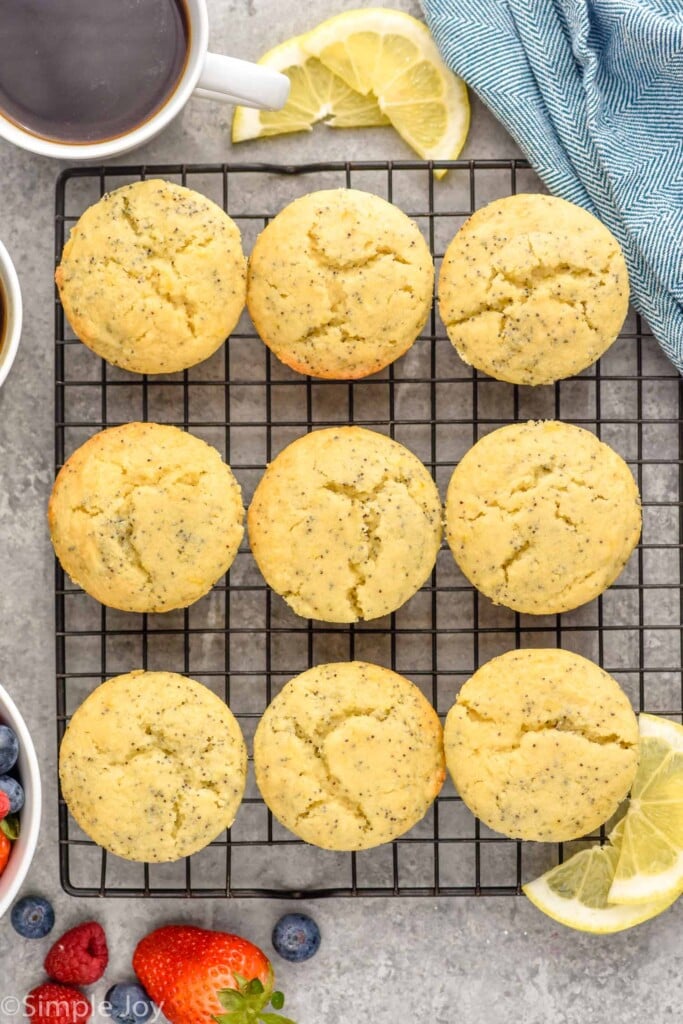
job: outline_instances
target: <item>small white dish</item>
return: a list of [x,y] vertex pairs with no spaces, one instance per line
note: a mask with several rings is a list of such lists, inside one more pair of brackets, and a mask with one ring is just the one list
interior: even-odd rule
[[12,845],[8,863],[0,878],[0,919],[13,902],[26,876],[34,855],[40,828],[42,800],[41,782],[38,761],[33,743],[27,727],[13,700],[4,688],[0,685],[0,721],[13,729],[19,741],[18,773],[25,793],[25,802],[20,814],[20,835]]
[[22,326],[22,300],[19,282],[13,263],[4,245],[0,241],[0,302],[2,306],[2,316],[0,320],[0,387],[4,382],[14,361],[19,345]]

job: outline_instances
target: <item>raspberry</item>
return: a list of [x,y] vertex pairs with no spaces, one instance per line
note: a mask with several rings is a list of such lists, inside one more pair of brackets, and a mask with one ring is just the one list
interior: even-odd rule
[[50,983],[44,983],[32,990],[26,998],[26,1012],[31,1024],[84,1024],[91,1017],[91,1005],[84,995],[76,989],[68,986]]
[[88,985],[100,979],[104,973],[108,962],[108,951],[105,934],[101,926],[96,922],[91,921],[79,925],[66,932],[52,947],[46,956],[44,967],[49,976],[59,982]]
[[4,791],[0,790],[0,820],[4,819],[10,812],[10,808],[11,806],[9,798]]

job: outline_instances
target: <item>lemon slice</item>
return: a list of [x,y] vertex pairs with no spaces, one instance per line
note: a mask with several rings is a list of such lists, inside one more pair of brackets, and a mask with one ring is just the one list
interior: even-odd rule
[[683,889],[683,726],[656,716],[641,714],[639,718],[640,738],[640,763],[632,789],[629,807],[623,823],[623,843],[609,895],[609,901],[621,904],[643,904],[654,899],[673,897]]
[[524,893],[536,907],[554,920],[573,929],[599,934],[615,933],[637,925],[659,914],[675,901],[676,896],[637,905],[618,905],[608,903],[608,895],[620,853],[624,830],[624,818],[611,833],[610,842],[604,846],[597,845],[581,851],[568,860],[523,887]]
[[238,142],[261,137],[310,130],[317,121],[325,120],[329,126],[337,128],[370,127],[390,124],[389,120],[381,111],[373,96],[360,95],[316,58],[308,55],[302,47],[302,37],[295,37],[269,51],[257,63],[286,74],[291,84],[290,95],[286,106],[278,111],[264,111],[238,106],[235,110],[232,127],[232,141]]
[[301,43],[308,54],[317,58],[355,92],[367,97],[375,97],[379,107],[405,141],[424,159],[455,159],[461,151],[468,132],[470,113],[466,86],[445,64],[425,24],[400,11],[382,8],[369,8],[350,11],[327,20],[301,37]]

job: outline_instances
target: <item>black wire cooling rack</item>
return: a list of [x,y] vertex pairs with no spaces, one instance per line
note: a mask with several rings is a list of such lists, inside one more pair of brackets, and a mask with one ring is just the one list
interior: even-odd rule
[[[563,646],[595,659],[619,680],[637,709],[680,719],[683,709],[681,665],[683,441],[680,428],[683,392],[678,376],[638,317],[630,316],[621,337],[595,367],[573,379],[537,389],[515,387],[478,375],[457,358],[434,308],[424,336],[390,369],[365,380],[347,383],[306,379],[282,367],[259,340],[246,314],[227,344],[212,359],[184,373],[161,377],[136,376],[107,365],[79,343],[69,331],[56,299],[56,468],[78,445],[99,429],[135,419],[175,423],[214,444],[233,467],[248,501],[267,461],[294,438],[316,427],[351,422],[388,433],[412,449],[431,469],[443,494],[455,463],[481,435],[505,423],[534,418],[561,418],[586,427],[614,446],[631,464],[643,495],[643,541],[616,584],[603,597],[565,616],[530,617],[495,607],[468,584],[444,547],[428,585],[391,617],[346,628],[300,620],[263,582],[245,544],[226,579],[190,609],[159,615],[133,615],[101,607],[56,571],[56,655],[59,740],[70,715],[89,692],[105,678],[138,667],[181,671],[205,683],[229,702],[250,743],[258,717],[285,681],[314,663],[358,657],[390,666],[416,682],[444,716],[462,682],[485,660],[515,646]],[[59,798],[60,869],[63,887],[70,895],[163,897],[510,894],[572,850],[504,839],[474,819],[448,783],[427,817],[406,836],[385,847],[359,854],[336,854],[304,845],[277,824],[259,799],[250,768],[246,797],[231,831],[193,857],[173,865],[139,865],[109,856],[82,834]],[[451,162],[445,181],[434,181],[432,165],[418,161],[323,163],[295,166],[245,164],[67,169],[58,179],[56,199],[56,258],[75,219],[103,193],[127,182],[157,175],[193,187],[218,202],[240,225],[247,253],[267,220],[296,196],[321,188],[353,186],[385,196],[414,217],[426,235],[437,264],[455,231],[474,209],[499,196],[543,189],[525,162],[516,159]]]

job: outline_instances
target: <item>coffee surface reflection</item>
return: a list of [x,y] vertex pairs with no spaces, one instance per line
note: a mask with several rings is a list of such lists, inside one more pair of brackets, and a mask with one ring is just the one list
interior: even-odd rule
[[94,143],[122,135],[149,119],[174,91],[184,69],[189,45],[188,15],[182,0],[0,0],[0,113],[34,134],[59,142]]

